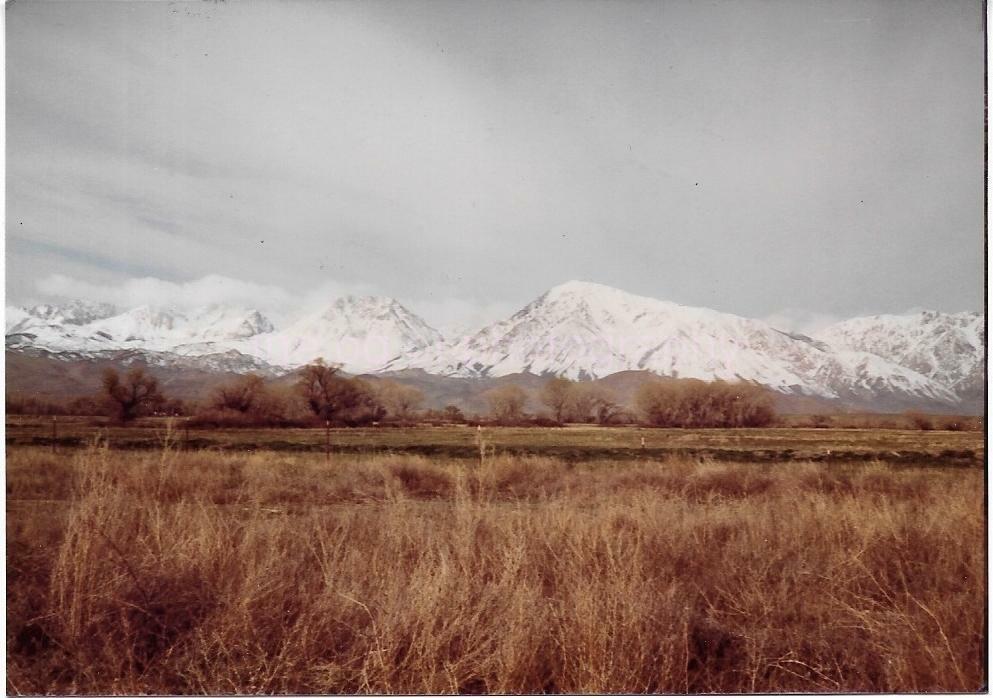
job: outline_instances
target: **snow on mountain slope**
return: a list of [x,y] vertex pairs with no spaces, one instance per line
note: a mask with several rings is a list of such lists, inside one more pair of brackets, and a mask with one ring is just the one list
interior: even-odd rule
[[301,365],[320,357],[330,362],[340,363],[347,372],[364,372],[374,370],[401,353],[421,349],[441,340],[441,334],[393,298],[367,296],[363,297],[347,296],[336,300],[326,309],[303,318],[280,331],[254,338],[249,347],[247,342],[239,350],[262,357],[273,364],[289,366]]
[[79,300],[71,300],[66,302],[57,304],[42,304],[34,306],[27,310],[28,315],[39,320],[54,324],[84,325],[105,318],[110,317],[119,312],[117,308],[110,304]]
[[171,309],[142,306],[122,313],[106,315],[114,310],[108,305],[98,312],[87,313],[75,304],[39,306],[28,311],[29,315],[7,331],[6,342],[8,348],[39,347],[54,351],[97,351],[135,349],[166,351],[188,343],[236,341],[274,330],[272,324],[256,310],[213,305],[185,312]]
[[873,391],[884,390],[926,400],[954,401],[954,395],[937,382],[873,356],[828,351],[824,345],[804,336],[781,332],[761,321],[640,296],[598,284],[574,281],[556,286],[506,320],[494,324],[470,336],[406,354],[385,364],[383,370],[422,369],[430,373],[460,376],[498,376],[521,372],[558,374],[573,378],[602,377],[622,370],[648,370],[665,376],[755,381],[779,391],[833,398],[870,399]]
[[207,351],[194,355],[185,355],[175,352],[138,349],[108,349],[81,351],[68,350],[53,351],[40,347],[27,345],[17,349],[18,354],[51,359],[65,363],[88,362],[116,363],[125,366],[150,366],[175,369],[191,369],[216,373],[245,373],[250,372],[272,377],[284,375],[289,370],[279,367],[275,367],[256,357],[250,356],[234,350],[218,351]]
[[397,301],[381,297],[344,297],[280,330],[256,310],[215,305],[187,311],[144,306],[117,313],[112,308],[81,303],[7,310],[7,348],[17,351],[43,350],[75,357],[129,351],[159,354],[151,360],[236,370],[285,370],[321,357],[353,373],[420,369],[432,374],[461,377],[492,377],[519,373],[564,375],[574,378],[603,377],[617,372],[644,370],[667,376],[754,381],[784,393],[840,400],[851,405],[899,409],[919,405],[954,408],[982,393],[985,329],[977,314],[862,317],[830,328],[815,338],[780,331],[761,321],[640,296],[598,284],[572,281],[555,287],[507,319],[447,343],[439,333]]
[[921,399],[927,403],[939,403],[949,406],[957,404],[959,399],[955,392],[931,378],[867,352],[849,351],[825,351],[824,360],[813,375],[813,381],[829,388],[834,395],[843,401],[856,404],[872,403],[876,408],[891,411],[899,411],[918,406]]
[[936,380],[959,394],[981,393],[985,381],[984,358],[986,335],[983,315],[974,312],[948,313],[922,311],[904,315],[880,315],[855,318],[837,323],[819,332],[817,338],[837,349],[850,349],[871,353]]
[[108,337],[111,341],[134,346],[138,343],[146,348],[165,349],[188,343],[245,339],[260,334],[273,331],[273,324],[255,309],[239,308],[211,305],[184,312],[170,309],[141,306],[121,314],[89,324],[88,329],[93,333]]
[[[58,305],[47,304],[35,306],[29,309],[7,309],[6,348],[19,349],[29,347],[43,347],[58,351],[76,349],[98,350],[107,346],[107,338],[93,335],[87,329],[87,324],[101,319],[114,312],[113,307],[102,304],[93,304],[80,301],[72,301]],[[14,317],[19,317],[18,322],[10,322]]]
[[321,312],[306,317],[279,331],[258,310],[214,305],[185,311],[145,306],[83,322],[84,316],[80,311],[62,306],[48,306],[38,314],[13,315],[18,321],[9,328],[6,337],[7,348],[17,350],[40,348],[55,352],[100,352],[130,350],[161,352],[184,357],[217,356],[222,364],[247,365],[242,358],[234,358],[230,352],[276,366],[298,366],[321,356],[330,362],[343,364],[346,371],[369,371],[403,352],[422,348],[441,339],[440,334],[398,302],[390,298],[349,296],[337,299]]
[[15,327],[29,317],[30,317],[29,313],[23,308],[11,306],[7,306],[5,310],[5,325],[6,333],[10,333]]
[[118,312],[113,305],[76,300],[58,304],[46,304],[36,305],[28,309],[7,306],[6,311],[6,334],[18,333],[27,334],[35,334],[48,331],[58,334],[72,335],[76,332],[75,328],[83,326],[98,320],[112,316]]

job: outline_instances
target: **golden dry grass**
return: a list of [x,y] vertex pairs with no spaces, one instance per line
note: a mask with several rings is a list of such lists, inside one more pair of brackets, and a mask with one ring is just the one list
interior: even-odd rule
[[195,693],[296,692],[445,692],[976,691],[984,682],[985,612],[983,474],[980,468],[897,469],[882,463],[854,465],[615,461],[572,464],[546,458],[496,457],[482,467],[410,456],[335,457],[329,465],[318,455],[118,452],[94,449],[59,455],[33,448],[13,448],[7,459],[8,534],[7,692]]

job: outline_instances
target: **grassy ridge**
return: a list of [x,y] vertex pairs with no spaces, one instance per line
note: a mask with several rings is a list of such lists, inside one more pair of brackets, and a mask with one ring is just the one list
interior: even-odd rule
[[459,461],[402,455],[335,456],[330,464],[311,454],[80,450],[56,455],[36,447],[8,449],[8,692],[393,692],[974,691],[983,683],[985,589],[983,473],[979,468],[892,469],[886,463],[742,465],[685,460],[571,463],[547,458],[498,456],[472,468]]

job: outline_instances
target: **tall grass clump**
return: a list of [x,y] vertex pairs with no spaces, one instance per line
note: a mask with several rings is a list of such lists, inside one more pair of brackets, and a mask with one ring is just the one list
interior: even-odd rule
[[540,458],[488,457],[483,463],[401,456],[338,457],[194,452],[126,453],[93,448],[71,457],[25,447],[8,451],[8,693],[271,693],[528,693],[976,691],[984,684],[984,588],[982,471],[978,469],[897,469],[882,462],[848,466],[727,464],[691,460],[572,463]]

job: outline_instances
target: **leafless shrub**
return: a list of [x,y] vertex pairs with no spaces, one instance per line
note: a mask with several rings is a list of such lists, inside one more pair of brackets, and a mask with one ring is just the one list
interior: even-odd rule
[[913,427],[913,428],[924,431],[931,431],[934,427],[934,423],[930,417],[920,412],[914,411],[910,411],[905,414]]

